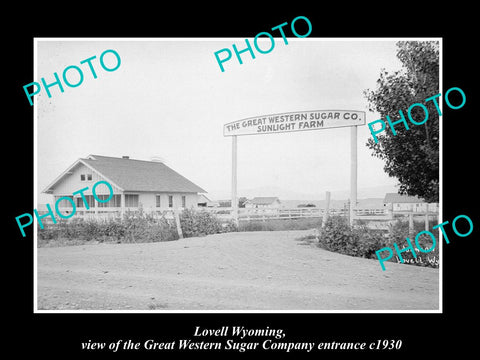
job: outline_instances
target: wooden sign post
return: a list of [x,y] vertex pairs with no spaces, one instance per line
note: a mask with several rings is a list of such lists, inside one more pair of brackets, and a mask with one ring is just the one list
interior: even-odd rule
[[238,227],[239,224],[238,219],[239,218],[238,214],[238,210],[237,187],[237,137],[235,134],[232,138],[232,172],[231,195],[231,204],[234,224]]
[[353,226],[356,213],[355,211],[357,203],[357,166],[358,168],[357,161],[357,126],[351,126],[351,166],[350,189],[350,225]]

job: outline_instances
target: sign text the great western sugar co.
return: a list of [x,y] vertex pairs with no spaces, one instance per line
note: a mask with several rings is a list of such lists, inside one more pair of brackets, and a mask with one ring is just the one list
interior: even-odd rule
[[366,117],[365,112],[361,111],[347,110],[314,110],[310,111],[304,111],[284,113],[258,116],[232,122],[224,125],[224,136],[247,135],[273,133],[313,130],[329,128],[364,125]]

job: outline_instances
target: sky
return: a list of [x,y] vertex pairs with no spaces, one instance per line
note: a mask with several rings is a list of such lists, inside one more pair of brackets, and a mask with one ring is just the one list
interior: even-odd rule
[[[85,78],[77,88],[64,85],[63,94],[56,85],[50,88],[52,97],[48,98],[44,89],[35,97],[37,170],[37,187],[39,193],[74,162],[91,154],[119,157],[127,154],[131,159],[148,160],[155,156],[160,157],[172,168],[207,191],[210,198],[215,200],[228,198],[231,190],[232,138],[223,136],[223,125],[233,121],[261,115],[308,110],[339,109],[367,111],[366,123],[380,118],[378,114],[369,112],[363,90],[374,89],[382,68],[396,70],[402,66],[396,56],[396,39],[353,39],[289,38],[286,46],[281,38],[275,38],[275,48],[268,54],[255,53],[255,60],[247,53],[242,54],[243,64],[239,64],[234,55],[230,61],[224,63],[225,71],[221,72],[214,55],[216,51],[236,45],[241,50],[245,45],[245,38],[165,39],[37,39],[35,81],[54,82],[54,71],[61,77],[64,69],[71,64],[80,67]],[[346,127],[311,131],[243,136],[238,136],[238,196],[260,193],[265,196],[322,197],[326,191],[341,191],[350,189],[350,129]],[[365,145],[371,135],[366,125],[358,127],[358,188],[395,186],[398,182],[384,173],[382,161],[374,157]],[[107,49],[114,49],[122,59],[119,69],[109,72],[103,70],[99,62],[100,55]],[[98,77],[94,79],[88,65],[79,63],[95,55],[92,64]],[[104,58],[106,66],[113,67],[116,61],[109,52]],[[38,203],[52,202],[50,196],[38,194]],[[78,81],[75,71],[69,70],[68,75],[72,84]],[[269,43],[260,43],[261,48],[268,48]]]

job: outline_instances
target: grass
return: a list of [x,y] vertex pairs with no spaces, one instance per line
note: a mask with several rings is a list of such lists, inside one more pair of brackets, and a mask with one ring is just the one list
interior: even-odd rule
[[308,230],[313,228],[317,228],[321,226],[321,218],[300,218],[298,219],[274,219],[262,221],[262,220],[254,221],[256,220],[248,221],[240,221],[238,231],[271,231],[294,230]]
[[94,245],[102,243],[111,244],[121,243],[117,240],[98,241],[92,240],[87,240],[83,238],[63,238],[47,239],[49,240],[38,238],[37,241],[37,248],[48,247],[60,247],[69,246],[90,245]]

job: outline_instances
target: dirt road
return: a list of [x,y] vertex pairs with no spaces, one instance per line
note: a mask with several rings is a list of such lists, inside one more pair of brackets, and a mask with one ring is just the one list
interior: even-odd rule
[[378,261],[341,255],[323,250],[297,240],[309,231],[279,231],[275,232],[247,232],[220,234],[169,242],[134,244],[100,244],[38,249],[38,310],[251,310],[358,310],[362,309],[383,310],[434,310],[439,308],[439,270],[399,264],[386,263],[387,271],[382,271]]

